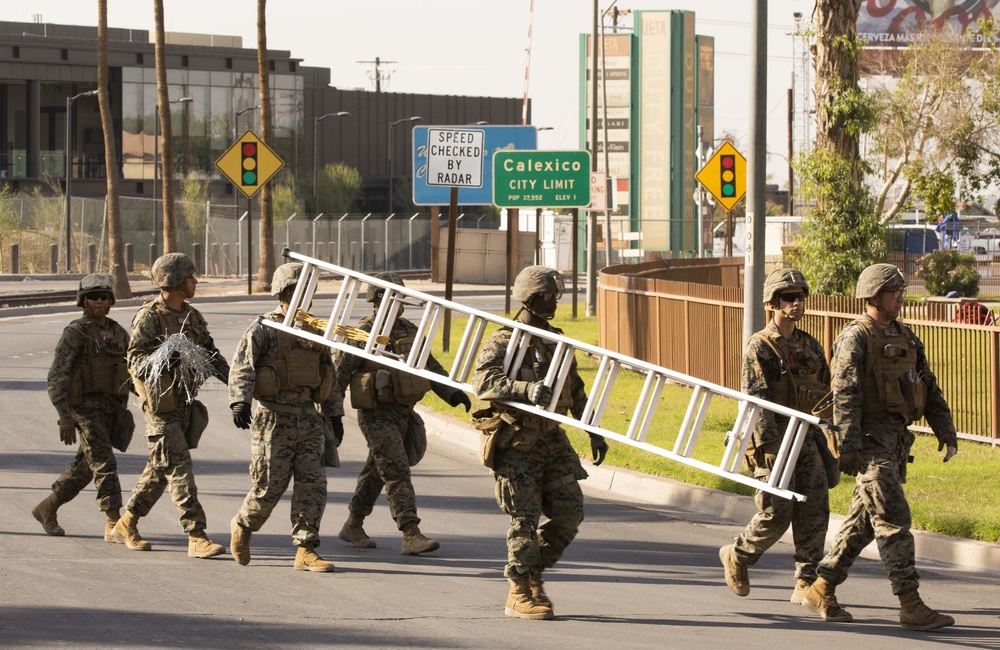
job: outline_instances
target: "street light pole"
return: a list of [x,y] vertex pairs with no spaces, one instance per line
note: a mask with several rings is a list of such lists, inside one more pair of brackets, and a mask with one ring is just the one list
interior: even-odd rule
[[318,204],[318,133],[321,121],[328,117],[337,117],[350,116],[350,113],[346,111],[341,111],[334,113],[328,113],[316,118],[315,119],[313,135],[313,169],[314,201],[313,208],[318,213],[320,212]]
[[423,117],[417,116],[410,116],[412,117],[402,118],[390,123],[388,133],[388,157],[389,179],[388,188],[389,192],[388,203],[389,208],[388,213],[392,214],[394,209],[393,196],[393,183],[392,144],[393,128],[399,124],[407,121],[414,122],[421,121]]
[[[159,122],[158,103],[154,107],[154,164],[153,187],[153,210],[152,231],[153,239],[152,243],[156,256],[159,252],[158,204],[157,193],[157,187],[159,164],[159,152],[158,148],[159,136],[158,126]],[[186,104],[195,101],[190,97],[182,97],[175,100],[170,100],[169,104]],[[151,266],[155,255],[151,255],[150,264]]]
[[234,140],[239,137],[238,128],[238,120],[241,115],[247,112],[255,110],[259,108],[259,105],[255,106],[252,106],[237,110],[234,114],[234,132],[233,136]]
[[71,111],[73,102],[80,97],[97,95],[99,90],[92,90],[66,98],[66,130],[65,191],[65,267],[68,274],[71,270],[71,204],[72,164],[72,126]]

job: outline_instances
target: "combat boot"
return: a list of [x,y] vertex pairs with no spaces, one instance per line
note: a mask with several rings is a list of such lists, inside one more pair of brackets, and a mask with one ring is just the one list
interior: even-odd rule
[[899,617],[902,628],[907,630],[926,631],[953,625],[955,621],[953,617],[942,614],[928,607],[922,600],[916,588],[902,593],[898,595],[901,606]]
[[62,503],[54,492],[32,509],[32,514],[35,519],[42,524],[44,531],[51,536],[64,536],[65,532],[63,528],[59,526],[56,516],[56,512],[58,508]]
[[737,596],[744,597],[748,595],[750,591],[750,587],[748,575],[748,567],[738,561],[734,543],[720,548],[719,552],[719,556],[724,569],[726,583],[729,587]]
[[798,578],[790,600],[791,603],[799,605],[803,604],[805,593],[810,589],[814,579],[810,581],[802,578]]
[[835,586],[819,576],[803,597],[802,605],[808,610],[818,614],[827,622],[850,622],[854,619],[851,614],[839,606],[835,594]]
[[530,580],[526,578],[509,578],[511,586],[505,605],[505,616],[534,620],[548,620],[554,617],[553,610],[533,599]]
[[248,565],[251,559],[250,550],[250,542],[252,531],[244,527],[239,523],[238,514],[234,516],[231,525],[231,545],[230,550],[235,560],[241,565]]
[[335,565],[326,561],[315,553],[313,547],[299,546],[297,552],[293,568],[297,571],[326,572],[335,572]]
[[226,548],[222,545],[214,542],[208,538],[203,529],[195,529],[189,532],[188,551],[188,557],[202,559],[214,557],[224,553]]
[[552,602],[544,591],[543,586],[543,581],[540,575],[537,577],[529,578],[529,583],[532,599],[538,604],[549,609],[554,611]]
[[129,550],[138,551],[147,551],[151,550],[151,544],[142,539],[137,529],[137,522],[139,518],[130,511],[126,510],[126,512],[118,521],[115,525],[112,532],[112,542],[124,544]]
[[437,550],[441,545],[435,540],[429,539],[420,532],[417,524],[412,523],[406,525],[403,530],[404,536],[401,550],[401,554],[406,555],[417,555]]
[[104,542],[113,543],[113,533],[114,527],[120,518],[120,510],[117,508],[109,508],[106,512],[106,518],[104,534]]
[[359,548],[375,548],[377,545],[375,541],[370,538],[364,530],[362,526],[364,518],[350,514],[338,535],[341,540],[348,542]]

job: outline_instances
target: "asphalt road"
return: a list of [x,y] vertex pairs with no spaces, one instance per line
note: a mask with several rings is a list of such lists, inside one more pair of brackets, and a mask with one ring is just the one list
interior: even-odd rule
[[[793,583],[790,545],[780,543],[751,570],[752,593],[740,600],[726,588],[716,552],[740,530],[711,513],[694,513],[608,498],[608,493],[587,489],[587,510],[580,534],[557,567],[545,575],[557,616],[555,621],[516,621],[503,616],[506,519],[494,502],[492,478],[468,451],[432,437],[426,458],[413,472],[423,531],[442,542],[441,551],[417,558],[398,555],[401,541],[382,498],[365,526],[380,546],[370,550],[355,549],[335,538],[367,450],[352,415],[345,419],[348,434],[340,451],[343,467],[329,470],[329,497],[319,553],[338,566],[333,575],[293,571],[287,496],[265,527],[252,538],[252,564],[239,567],[228,554],[209,560],[189,559],[175,510],[166,494],[139,528],[154,550],[141,554],[103,541],[103,518],[97,510],[92,486],[58,512],[67,537],[47,537],[30,513],[75,452],[59,443],[53,410],[45,392],[45,378],[60,331],[72,313],[0,318],[0,599],[0,647],[171,647],[250,648],[343,646],[364,647],[582,647],[789,648],[842,646],[1000,648],[1000,578],[922,566],[922,594],[930,605],[955,616],[958,625],[937,633],[903,632],[897,624],[897,604],[880,563],[862,559],[837,595],[856,618],[853,624],[826,624],[788,601]],[[231,425],[226,389],[214,380],[200,393],[214,419],[194,455],[200,498],[208,513],[208,534],[228,547],[228,524],[248,489],[249,435]],[[229,357],[245,327],[269,303],[255,302],[206,303],[201,306],[220,349]],[[126,499],[145,462],[141,417],[132,448],[118,458]],[[134,307],[112,312],[118,322],[129,323]]]

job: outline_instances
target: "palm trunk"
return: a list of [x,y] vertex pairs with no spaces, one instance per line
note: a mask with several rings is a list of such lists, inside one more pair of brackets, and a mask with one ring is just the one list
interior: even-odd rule
[[[258,64],[260,80],[260,118],[261,140],[270,147],[272,139],[272,117],[269,81],[269,63],[266,36],[266,0],[257,0],[257,20]],[[267,182],[261,189],[260,231],[258,276],[255,288],[258,292],[269,292],[271,287],[271,279],[275,266],[273,247],[273,205],[271,183]]]
[[115,295],[119,299],[132,297],[124,259],[124,253],[118,184],[118,169],[115,136],[108,93],[109,76],[108,67],[107,0],[98,0],[99,17],[98,22],[98,100],[104,138],[105,154],[105,172],[107,183],[107,215],[109,258],[109,271],[113,278]]
[[173,181],[172,126],[170,118],[170,104],[167,81],[167,70],[165,58],[165,44],[163,0],[154,0],[155,40],[155,66],[156,70],[160,143],[159,147],[160,151],[162,191],[163,233],[163,253],[177,252],[176,226],[174,218],[173,199]]

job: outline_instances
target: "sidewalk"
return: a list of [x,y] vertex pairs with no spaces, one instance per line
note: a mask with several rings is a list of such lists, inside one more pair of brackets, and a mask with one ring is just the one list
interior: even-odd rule
[[[739,495],[687,484],[667,478],[645,475],[625,469],[585,464],[589,477],[582,484],[585,490],[593,494],[605,493],[611,496],[648,504],[674,507],[694,512],[709,513],[740,527],[746,525],[757,512],[753,497]],[[1000,578],[1000,545],[913,530],[918,564],[938,564],[972,572],[996,572]],[[478,463],[479,446],[482,434],[465,422],[447,417],[423,407],[417,407],[430,436],[466,449],[473,455],[471,462]],[[830,546],[845,516],[832,514],[826,546]],[[879,555],[874,541],[861,553],[864,558],[879,560]],[[782,539],[787,543],[792,544],[792,534],[790,529]]]

